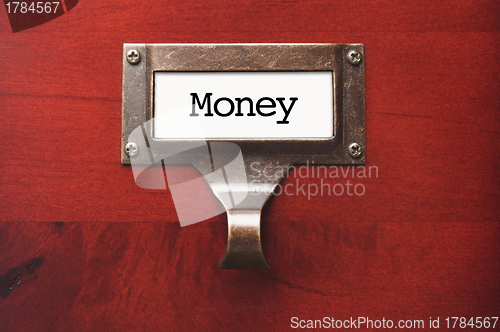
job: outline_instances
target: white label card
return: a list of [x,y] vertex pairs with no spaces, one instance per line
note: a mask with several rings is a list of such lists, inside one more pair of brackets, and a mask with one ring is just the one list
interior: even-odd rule
[[327,138],[333,137],[334,95],[332,71],[316,71],[312,72],[154,72],[154,139],[262,139]]

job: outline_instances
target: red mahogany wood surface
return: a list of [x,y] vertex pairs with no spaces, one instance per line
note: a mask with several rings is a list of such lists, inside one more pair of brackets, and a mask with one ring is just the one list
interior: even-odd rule
[[[92,0],[82,1],[68,13],[50,22],[13,34],[5,10],[0,10],[0,100],[1,104],[0,219],[0,331],[289,330],[292,317],[307,319],[366,317],[373,319],[423,319],[428,329],[429,317],[440,317],[442,328],[446,317],[477,317],[500,316],[499,148],[500,68],[498,61],[500,30],[499,1],[368,1],[364,2],[288,1],[210,1],[176,0],[161,2],[127,1],[114,3]],[[366,48],[366,88],[367,166],[377,166],[379,177],[337,179],[324,174],[305,177],[294,171],[282,184],[313,186],[353,183],[364,185],[365,195],[319,195],[309,198],[301,192],[273,197],[263,210],[262,243],[272,269],[264,271],[223,271],[216,267],[224,252],[227,233],[225,215],[181,229],[169,190],[144,190],[135,185],[130,166],[120,165],[122,43],[126,43],[265,43],[362,42]],[[193,208],[209,208],[217,203],[206,187],[192,197]],[[193,167],[172,167],[172,182],[197,177]]]

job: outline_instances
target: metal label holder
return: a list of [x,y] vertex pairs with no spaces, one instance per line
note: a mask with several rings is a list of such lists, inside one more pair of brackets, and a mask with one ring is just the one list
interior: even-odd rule
[[[333,71],[333,131],[331,139],[207,139],[206,142],[212,146],[211,154],[217,153],[217,144],[236,143],[241,150],[244,165],[249,175],[251,164],[257,162],[262,171],[288,167],[292,165],[305,163],[347,165],[363,165],[365,161],[365,109],[364,48],[362,44],[123,44],[123,86],[121,160],[122,164],[130,164],[132,157],[134,163],[148,165],[163,158],[158,152],[164,146],[181,152],[189,149],[190,153],[179,153],[168,158],[168,164],[193,164],[206,179],[210,187],[226,209],[228,220],[228,239],[226,252],[219,266],[225,269],[268,269],[269,265],[262,251],[260,228],[262,208],[286,173],[269,172],[276,175],[264,183],[252,183],[252,178],[234,176],[248,191],[253,193],[237,204],[229,200],[225,179],[212,173],[216,166],[211,158],[188,147],[202,143],[191,140],[176,140],[154,139],[151,120],[154,116],[154,72],[161,71],[237,71]],[[134,129],[142,126],[143,137],[138,137]],[[217,160],[224,160],[223,152]],[[140,141],[145,142],[139,147],[136,142]],[[232,173],[232,169],[226,167],[226,172]]]

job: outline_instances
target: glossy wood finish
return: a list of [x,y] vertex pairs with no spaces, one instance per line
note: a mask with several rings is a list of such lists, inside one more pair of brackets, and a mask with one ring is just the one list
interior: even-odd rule
[[[342,2],[300,1],[185,1],[153,2],[131,1],[115,3],[91,0],[82,2],[65,15],[40,26],[17,33],[11,31],[5,10],[0,10],[0,76],[2,157],[0,161],[0,285],[0,325],[4,331],[93,331],[162,330],[288,330],[292,316],[307,319],[367,317],[374,319],[425,319],[450,316],[498,316],[500,311],[500,255],[498,130],[500,101],[498,52],[500,33],[499,1]],[[361,42],[366,49],[366,108],[367,166],[378,166],[378,177],[338,179],[323,175],[303,179],[297,170],[282,183],[311,185],[361,183],[367,188],[363,196],[282,195],[271,198],[263,212],[262,243],[272,269],[264,271],[226,271],[216,267],[224,252],[227,233],[225,215],[188,227],[179,226],[169,191],[141,189],[135,185],[130,167],[120,164],[122,44],[126,43]],[[192,167],[172,166],[172,183],[197,177]],[[209,209],[218,203],[206,187],[193,200],[193,204]],[[317,174],[318,165],[307,168]]]

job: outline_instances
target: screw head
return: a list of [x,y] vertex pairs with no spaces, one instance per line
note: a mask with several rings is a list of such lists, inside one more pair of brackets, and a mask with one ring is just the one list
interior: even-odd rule
[[357,143],[351,143],[348,148],[348,152],[351,157],[356,158],[360,157],[362,153],[362,146]]
[[126,56],[127,60],[130,64],[137,64],[139,63],[141,59],[141,55],[140,54],[137,50],[133,49],[128,51]]
[[127,144],[125,148],[125,153],[126,151],[127,156],[132,157],[137,156],[139,152],[139,148],[136,143],[132,142],[131,142]]
[[355,50],[350,50],[347,55],[347,58],[349,62],[353,65],[357,65],[361,63],[362,57],[361,53]]

